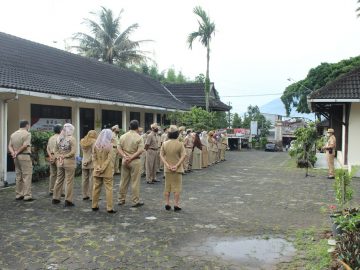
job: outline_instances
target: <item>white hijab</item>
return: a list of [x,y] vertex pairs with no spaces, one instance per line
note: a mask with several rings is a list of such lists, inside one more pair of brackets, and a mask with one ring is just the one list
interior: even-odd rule
[[98,149],[106,149],[110,150],[113,147],[112,140],[113,133],[112,132],[110,129],[103,129],[100,133],[95,143],[95,147]]

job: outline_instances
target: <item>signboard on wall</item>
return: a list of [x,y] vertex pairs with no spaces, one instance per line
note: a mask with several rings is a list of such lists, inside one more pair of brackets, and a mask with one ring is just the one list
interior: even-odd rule
[[251,135],[257,135],[258,133],[258,125],[257,121],[251,121],[250,126]]
[[66,123],[71,123],[71,119],[60,119],[44,118],[40,118],[31,126],[30,130],[33,131],[53,131],[53,127],[58,124],[63,125]]

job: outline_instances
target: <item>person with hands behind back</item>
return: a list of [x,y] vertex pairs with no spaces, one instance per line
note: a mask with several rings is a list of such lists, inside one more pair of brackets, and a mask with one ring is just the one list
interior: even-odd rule
[[178,140],[179,132],[177,126],[171,125],[168,131],[168,141],[164,142],[161,148],[160,156],[164,164],[165,180],[165,185],[164,194],[166,202],[165,209],[169,211],[171,208],[169,200],[170,200],[170,193],[174,193],[174,211],[180,211],[181,209],[179,205],[180,195],[182,188],[182,173],[184,172],[183,163],[186,156],[185,148],[183,143]]
[[99,211],[99,199],[101,188],[103,184],[105,185],[106,199],[106,204],[107,212],[112,214],[117,212],[113,209],[113,181],[115,158],[115,154],[116,154],[113,150],[113,144],[112,139],[113,135],[111,129],[103,129],[100,133],[96,141],[94,146],[92,158],[94,170],[93,173],[93,182],[92,211]]

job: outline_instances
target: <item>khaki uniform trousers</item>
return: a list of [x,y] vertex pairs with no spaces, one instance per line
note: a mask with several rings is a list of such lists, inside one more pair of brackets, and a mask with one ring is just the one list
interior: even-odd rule
[[202,167],[204,168],[208,167],[209,163],[209,159],[207,147],[206,146],[202,146]]
[[119,195],[119,202],[125,202],[128,189],[130,183],[131,181],[132,201],[135,205],[136,204],[140,201],[140,181],[141,173],[140,175],[141,164],[140,159],[135,159],[130,163],[128,167],[124,165],[121,168],[121,177]]
[[335,170],[334,161],[335,157],[334,154],[330,154],[327,150],[326,154],[328,166],[328,176],[333,177],[335,176]]
[[140,155],[141,169],[141,175],[144,174],[145,174],[146,170],[146,152],[144,152]]
[[217,155],[217,152],[215,151],[210,150],[209,152],[208,150],[209,156],[209,163],[210,165],[215,163]]
[[185,171],[190,170],[191,168],[190,164],[192,163],[192,148],[185,148],[186,152],[186,156],[184,162],[184,167]]
[[85,198],[90,197],[88,198],[92,199],[93,187],[93,168],[89,169],[82,169],[82,194],[83,198]]
[[224,161],[225,159],[225,155],[226,147],[227,146],[223,145],[219,152],[220,152],[220,157],[221,161]]
[[160,170],[160,152],[159,148],[156,152],[156,157],[155,162],[156,160],[156,166],[155,164],[156,168],[156,172],[159,172]]
[[33,170],[32,162],[30,156],[31,155],[24,155],[19,154],[15,159],[14,161],[15,165],[16,181],[16,198],[24,197],[24,201],[32,198],[31,186],[32,184],[32,168]]
[[94,185],[93,183],[93,187],[92,194],[93,192],[92,201],[92,208],[97,208],[99,207],[98,203],[102,185],[104,184],[105,186],[105,191],[107,212],[113,210],[113,178],[102,177],[98,177],[94,176],[93,179]]
[[60,197],[63,189],[64,183],[64,181],[66,185],[65,196],[65,200],[70,201],[68,202],[73,202],[73,192],[74,182],[75,168],[73,167],[69,167],[57,166],[57,178],[55,183],[54,190],[53,199],[60,200]]
[[156,178],[156,158],[157,150],[148,149],[146,152],[146,179],[149,181],[155,180]]
[[50,170],[49,183],[49,193],[53,193],[54,191],[54,186],[56,181],[57,175],[57,168],[56,163],[50,163],[49,166]]
[[115,157],[114,170],[116,174],[120,173],[120,155],[118,153],[117,149],[114,149],[115,155]]

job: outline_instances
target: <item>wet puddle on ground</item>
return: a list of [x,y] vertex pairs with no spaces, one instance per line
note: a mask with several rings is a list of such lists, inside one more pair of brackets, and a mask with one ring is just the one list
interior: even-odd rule
[[291,243],[281,238],[271,238],[267,239],[257,238],[221,238],[211,237],[201,244],[193,244],[182,251],[191,256],[202,256],[214,259],[214,256],[225,262],[226,262],[234,266],[234,269],[275,269],[276,264],[285,261],[289,261],[290,258],[295,255],[296,250]]

